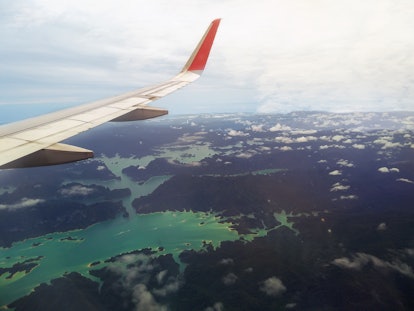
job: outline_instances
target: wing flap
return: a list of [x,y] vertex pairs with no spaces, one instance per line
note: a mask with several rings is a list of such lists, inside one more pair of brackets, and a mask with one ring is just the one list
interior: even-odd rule
[[90,150],[70,145],[59,143],[57,143],[46,148],[38,150],[23,157],[17,159],[4,165],[4,168],[34,167],[35,166],[44,166],[60,164],[68,163],[76,161],[83,160],[93,157],[93,152]]

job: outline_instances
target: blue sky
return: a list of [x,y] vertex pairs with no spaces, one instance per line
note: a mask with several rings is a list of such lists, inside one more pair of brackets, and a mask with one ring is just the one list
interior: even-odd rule
[[168,79],[180,70],[211,20],[218,17],[223,18],[208,65],[203,77],[192,85],[152,104],[169,109],[171,114],[189,113],[244,112],[274,113],[301,110],[323,110],[336,112],[414,110],[414,2],[410,0],[275,0],[259,0],[255,1],[231,0],[170,1],[166,0],[141,1],[75,0],[70,1],[38,0],[0,1],[0,114],[4,123],[5,114],[25,116],[83,103],[110,96]]

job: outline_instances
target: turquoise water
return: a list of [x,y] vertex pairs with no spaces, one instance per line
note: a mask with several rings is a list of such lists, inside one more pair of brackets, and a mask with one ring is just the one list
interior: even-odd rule
[[[130,188],[131,195],[123,199],[123,203],[129,213],[129,218],[120,217],[116,219],[97,224],[85,229],[61,233],[55,233],[15,243],[9,248],[0,250],[0,267],[11,267],[16,263],[31,259],[39,265],[27,273],[23,272],[15,273],[11,279],[9,273],[3,274],[0,278],[0,306],[5,305],[28,293],[39,284],[61,276],[66,272],[75,271],[92,278],[88,273],[91,263],[101,261],[95,268],[100,268],[104,265],[103,261],[119,254],[145,248],[163,249],[160,254],[171,253],[179,263],[178,255],[183,251],[189,249],[200,250],[203,246],[203,242],[209,242],[215,247],[225,240],[234,240],[239,238],[237,232],[230,230],[230,223],[219,223],[219,219],[214,213],[173,212],[156,213],[145,215],[137,215],[134,211],[131,204],[134,198],[149,194],[172,176],[154,176],[141,185],[132,181],[126,175],[122,174],[122,169],[131,165],[147,165],[154,157],[149,156],[141,159],[131,158],[125,159],[118,156],[111,158],[103,156],[99,160],[103,161],[109,170],[119,178],[108,181],[94,180],[79,180],[83,185],[94,184],[102,185],[111,189]],[[212,151],[207,147],[197,147],[191,152],[195,154],[202,153],[192,160],[197,160]],[[170,158],[179,157],[179,152],[168,154]],[[69,180],[64,183],[73,182],[77,180]],[[168,150],[163,151],[165,157]]]
[[[0,250],[0,267],[11,267],[16,263],[31,259],[39,265],[28,273],[22,272],[16,273],[9,279],[9,273],[3,274],[0,278],[0,308],[22,296],[26,295],[42,282],[48,282],[53,279],[61,276],[66,272],[76,271],[87,277],[94,278],[88,274],[92,263],[100,262],[91,269],[99,269],[105,265],[104,260],[119,254],[146,248],[158,250],[159,254],[171,253],[179,264],[178,254],[187,249],[200,250],[203,246],[203,242],[209,242],[216,248],[222,241],[239,239],[237,232],[229,229],[232,224],[224,222],[213,213],[189,212],[167,212],[144,215],[137,215],[133,209],[131,203],[135,198],[152,193],[160,185],[172,176],[154,176],[142,184],[136,183],[122,173],[123,169],[131,165],[144,167],[156,157],[148,156],[139,159],[135,158],[122,158],[118,156],[110,158],[103,156],[99,158],[117,178],[109,181],[101,180],[77,180],[81,185],[96,184],[112,189],[130,188],[131,195],[123,199],[123,203],[129,214],[129,218],[120,217],[116,219],[97,224],[85,229],[61,233],[55,233],[15,243],[9,248]],[[198,161],[214,153],[209,145],[192,146],[185,150],[185,153],[194,155],[190,158],[182,156],[183,150],[177,150],[164,148],[159,150],[162,156],[181,162]],[[249,235],[243,235],[244,240],[251,240],[255,237],[266,235],[268,230],[264,229]],[[279,217],[275,215],[280,222],[292,229],[286,214]],[[264,170],[255,172],[257,174],[270,174],[279,170]],[[75,180],[68,180],[63,183],[77,182]],[[2,189],[2,191],[12,191],[12,189]]]
[[[118,254],[148,247],[155,249],[163,247],[162,253],[172,253],[178,262],[178,254],[187,249],[201,250],[204,241],[210,242],[217,247],[221,241],[238,239],[237,232],[229,230],[229,223],[219,223],[217,218],[214,214],[206,213],[180,212],[167,212],[145,215],[139,215],[130,219],[119,218],[115,220],[97,224],[86,229],[62,233],[56,233],[15,243],[11,248],[0,250],[1,262],[1,267],[11,267],[14,263],[41,256],[45,256],[38,261],[39,265],[29,273],[25,275],[20,273],[7,281],[7,273],[0,277],[0,306],[9,303],[22,296],[27,294],[35,287],[42,282],[47,282],[62,275],[66,272],[76,271],[88,277],[89,266],[92,262],[102,261]],[[75,240],[60,240],[68,237]],[[36,243],[42,243],[38,246],[32,246]],[[100,264],[93,268],[101,268]]]

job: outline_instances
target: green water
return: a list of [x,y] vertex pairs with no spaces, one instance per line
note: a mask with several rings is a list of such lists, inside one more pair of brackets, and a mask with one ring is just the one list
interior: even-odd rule
[[[238,239],[237,233],[229,229],[229,223],[219,223],[217,218],[214,214],[186,212],[166,212],[146,215],[141,215],[128,219],[119,218],[115,220],[97,224],[86,229],[62,233],[56,233],[15,243],[11,248],[0,250],[1,267],[11,267],[14,263],[39,256],[45,257],[36,262],[40,265],[26,275],[19,274],[10,279],[6,279],[7,273],[0,277],[0,306],[9,303],[22,296],[27,294],[36,286],[42,282],[46,282],[62,275],[66,272],[76,271],[88,277],[89,264],[96,261],[101,261],[118,254],[148,247],[155,249],[163,247],[163,253],[172,253],[178,262],[178,254],[187,249],[200,250],[204,241],[210,242],[217,247],[221,241]],[[75,241],[62,240],[60,239],[71,236]],[[33,243],[42,243],[34,248]]]
[[[119,254],[145,248],[151,248],[155,250],[162,246],[161,254],[171,253],[179,264],[178,255],[183,251],[189,249],[200,250],[203,246],[203,242],[209,242],[216,248],[222,241],[239,239],[237,232],[229,229],[232,224],[224,222],[220,223],[218,217],[214,213],[174,212],[155,213],[146,215],[137,215],[132,207],[132,201],[136,198],[150,193],[172,176],[154,176],[142,184],[136,183],[122,173],[123,169],[130,166],[145,166],[156,157],[148,156],[139,159],[135,158],[122,158],[118,156],[110,158],[103,156],[99,158],[117,178],[109,181],[95,180],[68,180],[63,183],[78,182],[85,185],[93,184],[100,185],[113,189],[129,188],[132,194],[124,198],[123,203],[129,214],[129,218],[119,218],[94,225],[89,228],[62,233],[55,233],[14,243],[12,247],[5,249],[0,248],[0,267],[11,267],[16,263],[31,259],[39,265],[28,273],[22,272],[14,274],[12,278],[8,279],[9,273],[3,274],[0,278],[0,308],[20,297],[26,295],[42,282],[48,282],[53,279],[61,276],[66,272],[76,271],[89,278],[90,264],[98,261],[102,262],[91,269],[98,269],[104,266],[103,261]],[[158,149],[161,156],[183,163],[189,163],[199,161],[207,156],[211,156],[214,152],[209,145],[193,145],[184,150],[176,147]],[[251,240],[255,237],[266,235],[267,230],[263,229],[250,235],[242,235],[247,240]],[[274,216],[285,225],[290,226],[286,215],[278,216]],[[279,170],[265,170],[256,172],[258,174],[270,174]],[[69,237],[73,240],[63,240]]]
[[[0,278],[0,308],[20,297],[27,294],[42,282],[48,282],[53,279],[61,276],[66,272],[76,271],[89,278],[90,263],[104,260],[119,254],[149,247],[155,250],[159,247],[163,248],[162,253],[171,253],[179,263],[178,254],[187,249],[198,250],[202,248],[204,240],[216,247],[224,240],[234,240],[239,238],[236,232],[229,229],[230,223],[219,223],[219,218],[212,213],[174,212],[156,213],[145,215],[137,215],[132,208],[132,200],[138,197],[149,194],[172,176],[154,176],[142,184],[135,183],[127,176],[122,173],[123,169],[132,165],[145,166],[155,157],[149,156],[140,159],[134,158],[122,158],[118,156],[110,158],[103,156],[99,158],[117,178],[107,181],[82,179],[77,181],[85,185],[92,184],[102,185],[111,189],[130,188],[131,195],[123,199],[123,203],[129,214],[130,218],[119,218],[94,225],[85,229],[62,233],[55,233],[15,243],[10,248],[4,249],[0,248],[0,267],[11,267],[16,263],[31,259],[39,265],[27,273],[23,272],[15,273],[11,279],[9,273],[3,274]],[[196,146],[192,149],[188,148],[185,152],[193,154],[190,161],[197,161],[204,157],[212,152],[209,146]],[[161,154],[171,159],[183,161],[189,159],[181,157],[182,152],[169,152],[165,148]],[[75,180],[68,180],[63,183],[77,182]],[[102,268],[102,263],[93,268]],[[62,240],[69,237],[73,240]]]

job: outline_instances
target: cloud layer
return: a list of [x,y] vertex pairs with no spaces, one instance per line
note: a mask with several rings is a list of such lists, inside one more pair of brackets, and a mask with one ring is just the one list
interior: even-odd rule
[[99,6],[92,0],[61,2],[46,0],[17,1],[1,4],[0,31],[3,40],[0,49],[2,72],[0,74],[2,97],[0,104],[23,103],[50,103],[75,104],[111,95],[168,78],[180,69],[208,24],[214,18],[223,17],[222,23],[205,77],[190,89],[170,97],[164,104],[171,107],[172,113],[189,112],[207,112],[239,111],[284,112],[298,110],[358,111],[377,110],[412,110],[414,67],[414,36],[414,4],[410,1],[376,0],[360,1],[338,1],[320,0],[311,3],[305,0],[283,1],[260,0],[255,2],[230,0],[217,2],[205,1],[194,3],[182,0],[174,1],[157,0],[145,3],[126,1],[100,1]]

